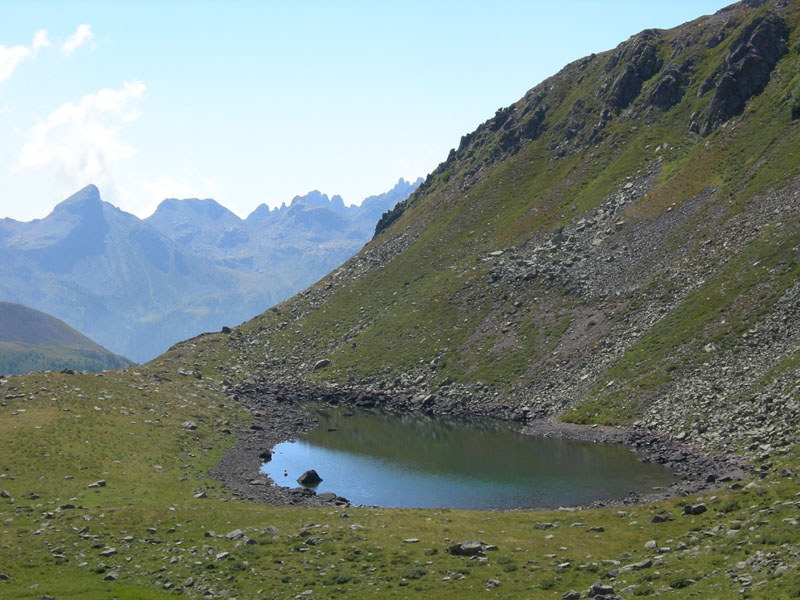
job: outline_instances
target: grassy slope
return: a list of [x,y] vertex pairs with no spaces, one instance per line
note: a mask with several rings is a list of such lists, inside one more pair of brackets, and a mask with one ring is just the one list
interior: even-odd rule
[[[662,564],[617,575],[615,590],[637,585],[626,597],[668,594],[701,598],[751,597],[786,598],[800,596],[800,532],[796,521],[796,478],[779,475],[784,466],[800,472],[798,450],[762,448],[765,477],[746,489],[724,489],[706,501],[710,510],[699,516],[679,516],[683,505],[700,499],[686,498],[624,510],[479,512],[438,510],[338,509],[286,509],[233,501],[205,475],[232,438],[220,430],[247,420],[219,391],[222,379],[245,380],[256,366],[267,372],[330,354],[333,368],[313,375],[316,379],[374,378],[389,372],[406,372],[439,357],[438,375],[469,383],[482,380],[508,390],[521,375],[535,380],[568,327],[578,299],[535,284],[528,292],[485,286],[490,267],[485,254],[531,238],[547,239],[554,227],[591,210],[629,174],[644,166],[654,144],[671,143],[658,187],[625,217],[644,221],[710,184],[721,186],[711,209],[729,203],[728,219],[746,209],[753,194],[779,185],[796,168],[797,128],[780,102],[796,83],[798,52],[793,48],[783,59],[767,93],[748,104],[748,118],[703,140],[684,135],[686,119],[706,99],[689,98],[654,125],[616,121],[601,145],[550,163],[546,136],[490,170],[478,184],[462,191],[458,180],[471,165],[452,164],[449,182],[438,178],[387,234],[419,226],[419,238],[402,257],[338,288],[319,310],[307,312],[314,296],[307,293],[241,326],[232,336],[210,335],[183,343],[148,366],[100,375],[33,374],[0,382],[0,486],[13,500],[0,498],[0,571],[11,578],[0,582],[0,596],[12,598],[151,598],[174,597],[190,576],[195,582],[181,594],[201,597],[201,585],[232,597],[293,597],[307,589],[316,597],[468,597],[484,591],[488,579],[502,582],[492,593],[503,597],[558,598],[568,589],[584,590],[616,566],[660,556]],[[738,337],[707,327],[722,308],[734,332],[749,325],[796,276],[796,264],[787,249],[797,245],[795,229],[766,230],[680,304],[680,308],[632,345],[604,374],[630,389],[659,383],[642,377],[663,367],[665,349],[684,344],[687,367],[707,340],[736,345]],[[494,325],[512,311],[515,298],[533,298],[548,311],[525,310],[514,346],[502,353]],[[450,540],[480,539],[499,547],[483,563],[445,553]],[[601,378],[591,412],[617,418],[618,397],[603,396]],[[238,527],[257,543],[250,545],[204,535],[209,531],[224,534]],[[599,82],[577,77],[567,88],[575,99]],[[672,234],[674,246],[692,248],[689,226]],[[700,66],[709,71],[726,51],[723,43]],[[643,548],[653,538],[670,551],[657,555]],[[650,525],[656,512],[669,512],[675,520]],[[317,546],[304,544],[303,529],[324,540]],[[797,369],[797,357],[789,357],[775,368]],[[563,113],[551,116],[551,132],[571,104],[565,101]],[[87,484],[105,478],[108,486],[89,490]],[[195,431],[180,427],[189,418],[199,425]],[[557,523],[557,529],[537,529],[539,522]],[[261,533],[267,524],[278,528],[278,535]],[[766,260],[768,275],[752,265]],[[118,551],[110,557],[99,556],[107,547]],[[195,370],[202,379],[178,373]]]

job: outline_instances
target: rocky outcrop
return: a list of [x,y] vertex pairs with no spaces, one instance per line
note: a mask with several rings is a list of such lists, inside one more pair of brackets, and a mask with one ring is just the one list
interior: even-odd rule
[[701,135],[706,136],[723,123],[742,112],[747,101],[761,92],[769,81],[771,73],[779,59],[786,51],[788,29],[786,23],[776,15],[771,13],[753,21],[732,44],[722,64],[712,77],[703,82],[700,88],[701,95],[713,89],[715,90],[704,121],[699,130]]
[[662,72],[658,80],[649,93],[648,103],[662,110],[667,110],[681,101],[685,92],[686,78],[685,74],[689,67],[689,63],[684,63],[683,65],[669,64]]
[[617,54],[613,55],[609,60],[609,65],[616,65],[617,62],[624,61],[624,65],[621,72],[617,75],[611,84],[606,98],[609,105],[613,110],[618,111],[628,107],[639,94],[644,83],[659,71],[663,63],[658,55],[657,38],[657,33],[652,30],[647,30],[619,49]]

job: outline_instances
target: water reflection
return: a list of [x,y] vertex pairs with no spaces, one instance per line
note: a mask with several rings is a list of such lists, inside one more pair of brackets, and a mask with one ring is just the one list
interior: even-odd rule
[[574,442],[521,435],[503,423],[446,420],[417,415],[321,408],[314,409],[319,426],[295,442],[277,445],[272,459],[263,469],[278,483],[293,482],[304,471],[314,468],[324,480],[317,488],[318,492],[331,491],[347,497],[356,504],[414,507],[496,508],[551,506],[587,503],[596,499],[625,496],[631,491],[642,492],[671,483],[674,477],[660,465],[641,463],[633,452],[624,446]]

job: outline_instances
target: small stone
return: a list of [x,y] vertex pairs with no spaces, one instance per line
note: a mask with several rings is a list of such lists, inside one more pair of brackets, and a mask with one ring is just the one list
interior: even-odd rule
[[275,527],[271,525],[267,525],[262,531],[262,535],[277,535],[279,534],[279,530]]
[[8,574],[4,573],[0,573],[0,581],[9,581],[11,578]]
[[652,524],[656,524],[666,522],[673,519],[670,515],[655,514],[651,519],[650,522]]
[[0,498],[11,498],[10,493],[5,490],[0,490]]
[[183,586],[187,588],[193,587],[195,582],[195,581],[191,576],[184,581]]
[[98,481],[88,484],[87,488],[95,488],[106,487],[107,483],[105,480],[98,480]]
[[304,542],[304,544],[311,546],[315,546],[323,543],[324,541],[325,540],[321,537],[315,536],[311,536],[313,537],[308,537]]
[[194,498],[197,499],[202,499],[207,497],[206,493],[204,492],[199,492],[195,494],[194,493]]
[[181,425],[182,428],[188,430],[196,430],[197,426],[195,422],[190,420],[186,421],[184,421]]
[[495,579],[489,579],[486,583],[486,589],[493,589],[499,586],[501,583],[499,580]]
[[116,548],[109,548],[105,550],[104,550],[99,553],[100,556],[106,557],[111,556],[117,553],[117,552]]
[[114,572],[108,572],[103,578],[104,581],[116,581],[118,578],[118,574]]
[[330,365],[332,360],[328,359],[322,359],[317,361],[314,365],[313,370],[319,370],[324,368]]
[[226,551],[218,553],[215,556],[215,560],[222,560],[229,557],[230,553]]
[[629,570],[640,570],[652,567],[653,561],[649,559],[645,559],[645,560],[635,563],[630,564],[622,568]]
[[409,538],[403,540],[403,543],[411,544],[412,543],[417,543],[421,540],[418,538]]
[[562,595],[562,600],[579,600],[580,596],[579,592],[573,590],[569,590]]
[[604,527],[600,526],[593,526],[588,529],[589,532],[603,532],[605,531]]
[[244,532],[240,529],[236,529],[226,534],[226,538],[229,540],[234,541],[240,539],[244,536]]
[[657,550],[658,546],[656,540],[649,540],[651,541],[647,541],[644,545],[644,549],[647,550],[652,551]]

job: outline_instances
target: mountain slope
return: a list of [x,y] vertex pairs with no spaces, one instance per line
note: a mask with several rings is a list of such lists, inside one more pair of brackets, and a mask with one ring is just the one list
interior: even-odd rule
[[[376,390],[441,403],[500,403],[519,415],[559,415],[578,422],[638,425],[686,437],[708,447],[733,448],[768,439],[784,443],[795,436],[800,415],[798,392],[800,198],[800,136],[794,108],[800,87],[798,46],[798,2],[744,2],[671,30],[646,30],[611,51],[574,62],[470,133],[413,195],[382,217],[371,244],[312,288],[242,326],[226,345],[253,380],[299,382]],[[321,358],[332,361],[325,369],[313,368]]]
[[39,311],[14,303],[0,302],[0,373],[17,374],[43,370],[69,369],[95,371],[120,368],[133,364],[128,359],[110,352],[70,327],[66,323]]

